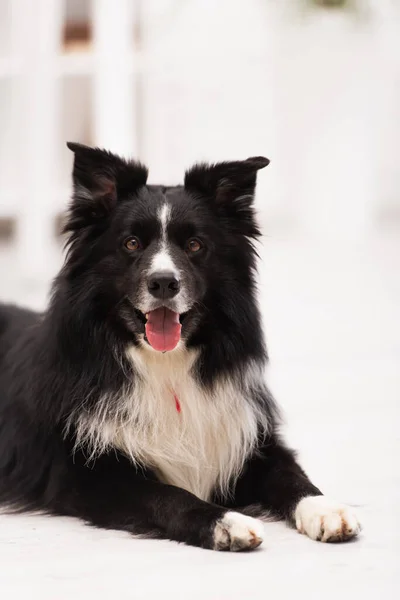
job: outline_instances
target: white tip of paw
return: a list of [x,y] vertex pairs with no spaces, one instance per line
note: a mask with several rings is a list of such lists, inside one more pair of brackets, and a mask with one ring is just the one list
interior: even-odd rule
[[310,496],[302,499],[298,504],[295,511],[295,517],[296,527],[299,532],[307,534],[312,539],[325,542],[339,542],[346,541],[358,535],[361,530],[361,526],[356,515],[351,508],[345,505],[334,502],[322,495],[320,496]]
[[221,550],[235,551],[250,550],[256,548],[262,543],[264,535],[264,527],[261,521],[234,511],[228,511],[216,524],[214,531],[214,550]]

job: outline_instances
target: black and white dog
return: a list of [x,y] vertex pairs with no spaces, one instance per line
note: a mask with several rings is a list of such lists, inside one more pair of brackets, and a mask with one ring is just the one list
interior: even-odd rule
[[64,265],[54,284],[50,306],[43,315],[8,306],[0,306],[0,502],[8,510],[35,510],[78,517],[93,525],[220,550],[243,550],[257,547],[263,541],[263,524],[253,516],[264,514],[283,519],[317,541],[344,541],[357,535],[361,526],[349,507],[330,501],[312,484],[278,435],[279,412],[264,382],[263,370],[267,357],[255,295],[255,240],[260,234],[252,208],[257,172],[270,162],[262,157],[213,165],[199,164],[186,172],[183,187],[146,186],[147,169],[139,163],[126,161],[108,152],[70,143],[74,155],[74,193],[65,229],[69,233],[68,252]]

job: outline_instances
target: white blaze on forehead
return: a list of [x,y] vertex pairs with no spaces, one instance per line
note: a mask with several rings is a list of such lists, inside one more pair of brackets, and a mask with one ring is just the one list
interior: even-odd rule
[[170,204],[164,203],[158,211],[158,216],[161,226],[161,242],[156,253],[153,258],[151,264],[150,272],[155,272],[166,271],[174,273],[178,272],[170,253],[167,234],[167,227],[170,220],[171,212]]
[[171,211],[170,205],[166,203],[161,206],[158,212],[158,217],[161,223],[162,231],[162,236],[163,242],[167,242],[167,226],[170,219]]

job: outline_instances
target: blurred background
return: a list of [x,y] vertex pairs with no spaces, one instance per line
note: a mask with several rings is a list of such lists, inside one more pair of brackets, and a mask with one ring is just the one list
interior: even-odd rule
[[183,170],[194,161],[241,158],[262,153],[271,159],[271,167],[260,178],[258,201],[262,219],[268,232],[303,232],[309,237],[354,240],[365,239],[383,226],[400,222],[398,139],[400,135],[399,0],[144,0],[0,0],[0,230],[16,248],[15,277],[47,278],[51,245],[70,194],[71,155],[65,146],[66,139],[105,147],[125,155],[134,155],[149,164],[151,182],[176,183],[182,180]]
[[[363,507],[368,532],[364,545],[346,547],[352,569],[345,578],[346,593],[370,579],[355,577],[358,565],[351,552],[370,562],[369,573],[385,575],[380,586],[394,581],[400,484],[393,457],[400,454],[400,441],[396,428],[400,390],[400,73],[400,1],[391,0],[0,0],[0,298],[42,310],[46,304],[50,283],[63,261],[59,226],[70,195],[71,153],[65,148],[66,139],[103,147],[148,163],[151,183],[181,183],[184,169],[197,160],[244,159],[253,155],[266,155],[272,164],[259,173],[257,204],[264,236],[260,252],[260,298],[271,358],[269,382],[289,418],[288,435],[312,477],[327,494]],[[298,555],[296,572],[314,581],[313,563]],[[19,545],[6,557],[10,581],[17,572]],[[249,584],[246,578],[237,580],[229,574],[232,587]]]

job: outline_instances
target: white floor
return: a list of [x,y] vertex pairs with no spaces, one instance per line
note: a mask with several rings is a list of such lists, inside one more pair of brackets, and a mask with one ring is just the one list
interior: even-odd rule
[[[353,245],[310,243],[303,240],[273,235],[266,239],[262,262],[261,303],[266,323],[271,360],[269,375],[271,387],[283,406],[288,420],[287,437],[300,451],[301,461],[314,480],[327,494],[359,508],[365,530],[358,541],[344,545],[328,545],[314,542],[279,523],[266,525],[264,546],[252,553],[240,554],[217,553],[182,546],[174,543],[133,539],[124,534],[91,529],[74,520],[29,516],[0,516],[0,597],[9,600],[20,598],[47,600],[131,598],[135,599],[170,598],[176,600],[241,600],[245,598],[372,599],[379,597],[389,600],[400,596],[399,564],[400,486],[397,458],[400,454],[398,424],[400,392],[400,236],[398,230],[371,237],[368,243]],[[20,284],[15,255],[5,248],[0,248],[1,298],[37,307],[43,306],[46,287]]]

